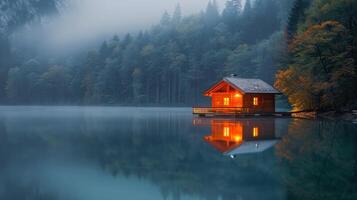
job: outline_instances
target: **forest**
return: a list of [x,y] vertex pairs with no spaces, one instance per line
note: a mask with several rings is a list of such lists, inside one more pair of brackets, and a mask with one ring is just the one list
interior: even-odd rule
[[30,0],[24,1],[9,1],[0,2],[1,11],[7,16],[0,21],[0,101],[4,104],[65,104],[88,105],[106,104],[123,105],[193,105],[205,103],[205,98],[201,96],[204,90],[223,77],[233,73],[245,78],[260,78],[274,85],[288,97],[295,110],[333,110],[355,107],[357,98],[356,90],[357,84],[356,44],[357,2],[353,0],[245,0],[228,0],[224,8],[219,9],[215,1],[210,1],[203,12],[183,17],[180,5],[171,13],[165,12],[160,21],[149,29],[123,35],[116,35],[100,44],[97,48],[88,50],[74,57],[70,56],[50,58],[35,54],[29,49],[17,49],[12,46],[10,38],[16,27],[56,13],[61,0],[41,1]]

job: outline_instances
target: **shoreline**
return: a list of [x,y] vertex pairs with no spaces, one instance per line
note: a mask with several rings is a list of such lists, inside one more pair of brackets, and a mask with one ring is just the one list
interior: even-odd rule
[[353,122],[351,123],[357,124],[357,110],[350,110],[352,111],[344,112],[331,111],[323,112],[306,112],[296,113],[292,115],[293,118],[312,119],[319,119],[317,118],[332,120],[339,120],[349,122]]
[[[352,111],[347,111],[343,112],[339,111],[327,111],[323,112],[311,111],[292,113],[290,118],[310,119],[308,120],[324,119],[349,122],[356,124],[357,124],[357,110],[350,110]],[[113,107],[136,108],[134,107],[141,108],[191,108],[190,106],[176,105],[177,106],[159,105],[154,105],[156,106],[150,105],[139,105],[141,106],[133,105],[10,105],[2,104],[4,105],[0,105],[0,107],[86,107],[90,108],[99,107],[106,107],[108,108]]]

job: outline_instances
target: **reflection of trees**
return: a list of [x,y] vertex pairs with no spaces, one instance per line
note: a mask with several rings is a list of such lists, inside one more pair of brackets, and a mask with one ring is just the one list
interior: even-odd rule
[[10,168],[13,167],[9,164],[14,160],[19,159],[23,162],[22,164],[33,161],[33,154],[38,154],[46,150],[48,146],[47,142],[43,140],[35,135],[32,137],[29,135],[21,135],[21,139],[15,136],[11,137],[12,135],[8,133],[5,124],[0,117],[0,199],[3,200],[52,200],[57,199],[53,194],[48,192],[41,189],[36,181],[32,181],[28,182],[13,180],[13,176],[15,177],[19,174],[12,174],[15,172]]
[[7,137],[6,128],[4,124],[0,118],[0,164],[0,176],[1,174],[1,170],[5,167],[6,163],[6,159],[7,155],[6,151],[7,147]]
[[338,122],[320,121],[312,121],[294,120],[290,125],[288,134],[283,139],[281,143],[277,145],[277,155],[282,158],[285,168],[284,178],[288,188],[289,194],[291,199],[357,199],[357,165],[356,161],[357,155],[357,127],[350,124],[346,124]]
[[38,188],[36,183],[25,183],[27,184],[10,181],[6,181],[2,180],[0,183],[0,199],[7,200],[53,200],[58,199],[55,195],[43,191],[39,188]]
[[[172,198],[178,199],[185,195],[197,196],[203,199],[217,199],[221,196],[223,200],[238,199],[280,199],[285,197],[280,184],[280,172],[276,172],[277,166],[271,150],[259,154],[249,155],[241,155],[234,159],[224,157],[213,149],[202,139],[204,135],[211,133],[208,127],[191,127],[191,119],[165,115],[159,116],[125,118],[105,117],[96,117],[85,119],[79,117],[60,119],[34,119],[23,121],[17,119],[12,121],[8,119],[5,124],[0,121],[0,177],[11,159],[18,159],[22,163],[33,162],[37,159],[42,159],[60,152],[65,156],[71,155],[76,158],[97,162],[107,171],[115,175],[135,176],[150,181],[159,187],[164,198]],[[284,136],[276,151],[281,160],[284,169],[282,174],[288,189],[289,199],[352,199],[356,197],[357,185],[356,167],[357,149],[356,143],[357,139],[355,126],[338,122],[291,120],[288,135]],[[28,185],[0,178],[0,199],[16,199],[14,191],[25,193],[33,199],[39,199],[43,196],[49,195],[48,199],[54,196],[44,193],[38,193],[38,189],[36,182]]]
[[[83,118],[53,119],[34,119],[23,121],[6,121],[6,128],[11,138],[7,143],[6,153],[14,157],[21,157],[21,162],[28,162],[61,152],[65,155],[69,154],[79,158],[86,159],[100,163],[103,169],[115,175],[135,176],[150,181],[159,187],[164,198],[170,198],[179,199],[185,195],[197,196],[203,199],[222,199],[226,200],[243,198],[244,199],[281,199],[283,196],[275,170],[275,161],[270,151],[257,155],[248,155],[240,156],[234,160],[224,157],[213,149],[202,139],[204,134],[209,134],[209,128],[199,128],[191,126],[191,119],[172,116],[159,117],[117,118],[100,118],[96,117],[83,120]],[[28,190],[15,184],[7,184],[20,192]],[[16,126],[21,122],[22,126]]]
[[145,132],[139,132],[132,130],[131,134],[124,134],[127,130],[117,130],[109,133],[107,132],[105,137],[98,135],[87,136],[82,138],[83,143],[83,148],[88,150],[90,156],[97,160],[100,160],[103,167],[114,175],[119,174],[123,174],[129,176],[134,175],[151,181],[160,187],[163,197],[171,196],[179,200],[181,195],[188,195],[199,196],[204,199],[217,199],[221,196],[224,199],[239,199],[240,197],[250,199],[255,199],[264,198],[279,199],[282,194],[274,171],[275,163],[270,151],[259,155],[247,155],[239,157],[235,160],[223,156],[215,151],[206,143],[202,140],[203,135],[197,133],[193,134],[189,124],[181,126],[177,128],[176,122],[169,122],[172,124],[163,124],[158,127],[140,122],[135,126],[140,126],[146,124]]

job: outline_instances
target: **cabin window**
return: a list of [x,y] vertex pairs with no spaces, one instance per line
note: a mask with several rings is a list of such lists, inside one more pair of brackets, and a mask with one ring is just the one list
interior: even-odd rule
[[231,99],[227,98],[222,99],[224,100],[224,105],[227,106],[230,104],[230,100]]
[[253,97],[253,104],[254,106],[258,106],[259,105],[259,101],[258,97]]
[[253,127],[253,137],[258,137],[259,135],[259,128],[257,127]]
[[230,135],[230,128],[228,127],[224,127],[224,132],[223,133],[224,137],[229,137]]

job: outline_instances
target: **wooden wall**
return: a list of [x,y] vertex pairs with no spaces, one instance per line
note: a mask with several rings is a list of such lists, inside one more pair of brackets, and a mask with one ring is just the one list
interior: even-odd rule
[[[243,107],[251,108],[251,112],[275,112],[275,95],[273,94],[245,94],[243,98]],[[257,106],[253,105],[253,99],[254,97],[258,97],[258,104]]]

